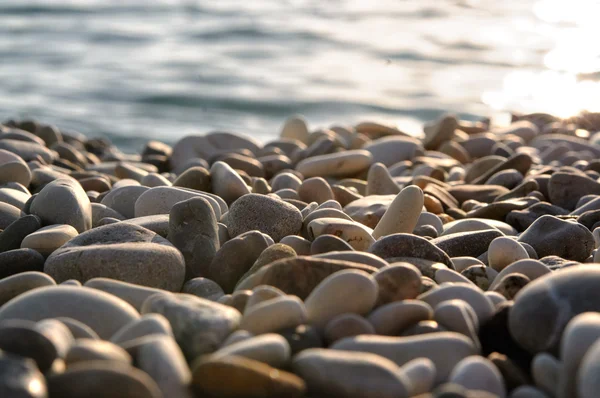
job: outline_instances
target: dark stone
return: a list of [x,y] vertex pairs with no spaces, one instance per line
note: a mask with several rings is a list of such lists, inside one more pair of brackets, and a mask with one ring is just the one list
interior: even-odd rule
[[531,224],[529,228],[521,234],[518,240],[530,244],[535,250],[539,257],[544,257],[550,255],[556,255],[568,260],[583,261],[587,259],[591,254],[595,247],[595,242],[592,233],[584,226],[574,221],[566,221],[550,215],[544,215]]
[[210,191],[211,184],[211,180],[209,171],[205,168],[200,166],[194,166],[196,167],[191,167],[178,176],[176,180],[173,182],[173,186],[177,187],[181,187],[193,189],[201,191]]
[[424,320],[426,321],[421,321],[416,324],[409,327],[402,332],[401,336],[413,336],[441,332],[447,331],[447,329],[440,325],[436,321],[430,320]]
[[494,315],[488,320],[480,325],[479,332],[479,338],[482,349],[482,355],[487,356],[495,352],[505,355],[511,359],[520,369],[525,375],[529,375],[531,362],[533,358],[532,355],[522,348],[513,338],[509,330],[508,321],[510,312],[513,306],[513,301],[502,303]]
[[28,215],[18,219],[5,228],[0,234],[0,253],[12,250],[19,249],[22,241],[25,237],[41,228],[41,222],[40,218],[34,215]]
[[569,214],[569,212],[562,208],[551,204],[547,202],[538,202],[523,210],[512,210],[506,217],[506,222],[518,230],[523,231],[529,227],[535,220],[544,215],[552,215],[556,216]]
[[27,358],[33,359],[36,363],[40,371],[44,373],[50,369],[53,363],[59,356],[57,348],[49,338],[35,329],[35,322],[19,320],[9,320],[3,322],[0,328],[0,349],[7,352]]
[[591,210],[582,214],[577,218],[577,222],[585,226],[591,231],[593,231],[593,226],[600,221],[600,210]]
[[494,202],[485,206],[480,207],[470,211],[466,214],[468,218],[484,218],[504,221],[506,217],[511,211],[524,209],[540,201],[536,198],[527,197],[525,198],[508,200],[504,201]]
[[28,271],[36,271],[43,272],[45,260],[43,256],[38,252],[32,249],[26,248],[21,249],[15,249],[0,253],[0,278],[2,278]]
[[449,194],[453,196],[458,202],[460,204],[470,199],[486,203],[492,203],[498,196],[506,194],[510,192],[508,188],[497,185],[486,185],[464,184],[462,185],[452,186],[447,190]]
[[549,198],[551,203],[569,210],[573,210],[581,197],[585,195],[592,194],[600,195],[600,183],[582,174],[565,172],[558,172],[553,174],[549,181],[548,188]]
[[320,335],[316,329],[309,325],[298,325],[300,326],[280,330],[276,332],[285,338],[288,342],[290,346],[292,356],[306,349],[313,348],[320,348],[324,347],[324,343]]
[[414,229],[413,234],[419,236],[426,238],[431,238],[433,239],[438,237],[438,232],[437,230],[434,226],[430,225],[422,225]]
[[524,175],[529,171],[533,162],[531,157],[527,154],[523,153],[517,153],[509,158],[505,161],[493,167],[485,173],[473,181],[471,182],[474,184],[483,184],[495,174],[501,171],[505,170],[514,169]]
[[523,385],[531,384],[531,380],[525,372],[514,363],[514,361],[507,356],[496,352],[489,354],[488,359],[493,363],[500,372],[504,380],[507,393]]
[[398,233],[386,236],[375,242],[367,251],[384,259],[399,257],[413,257],[442,263],[453,269],[455,269],[447,253],[424,238],[411,234]]
[[495,229],[488,229],[490,230],[485,230],[469,232],[465,232],[446,235],[433,240],[431,242],[444,251],[450,257],[460,257],[464,256],[477,257],[487,251],[489,245],[495,238],[503,236],[501,232]]

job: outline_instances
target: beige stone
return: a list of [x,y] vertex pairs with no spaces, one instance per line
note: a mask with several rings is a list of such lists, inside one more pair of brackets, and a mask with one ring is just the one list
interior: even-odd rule
[[396,233],[412,233],[416,225],[423,207],[424,201],[423,196],[423,192],[418,186],[408,186],[399,193],[386,211],[374,230],[373,235],[376,239],[380,237]]
[[78,233],[76,229],[70,225],[62,224],[56,224],[44,227],[29,235],[24,238],[21,244],[21,248],[30,248],[35,250],[46,257],[74,237],[78,235]]
[[277,331],[283,329],[297,326],[306,322],[307,318],[307,311],[303,301],[297,297],[287,295],[268,300],[254,306],[244,313],[239,328],[250,332],[254,334],[262,334]]
[[339,177],[352,176],[367,169],[370,165],[372,160],[372,156],[369,151],[361,150],[350,150],[329,154],[316,156],[303,160],[296,165],[296,170],[300,172],[306,178],[318,176],[323,177]]
[[366,251],[375,241],[372,235],[373,230],[359,223],[343,219],[335,218],[320,218],[312,221],[308,224],[308,228],[309,237],[313,239],[321,235],[328,234],[334,235],[339,237],[345,241],[356,250],[362,251]]

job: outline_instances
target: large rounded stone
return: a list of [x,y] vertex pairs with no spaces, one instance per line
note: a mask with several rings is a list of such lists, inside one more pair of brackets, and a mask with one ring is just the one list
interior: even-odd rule
[[203,265],[207,268],[201,270],[202,275],[211,279],[221,286],[226,293],[232,292],[238,282],[251,268],[260,255],[270,244],[267,240],[267,236],[257,231],[250,231],[226,242],[215,255],[211,263]]
[[367,397],[390,398],[405,398],[409,397],[410,382],[396,364],[388,359],[374,354],[314,348],[303,351],[295,357],[292,366],[295,373],[299,375],[306,381],[309,392],[316,396],[321,396],[346,398],[362,396]]
[[165,294],[157,294],[147,299],[142,308],[142,314],[155,313],[163,315],[170,323],[176,340],[189,362],[200,355],[214,352],[232,332],[238,328],[242,315],[234,308],[186,294],[181,294],[177,296]]
[[547,351],[555,352],[567,323],[578,314],[585,312],[600,312],[600,291],[598,287],[600,280],[600,264],[587,264],[580,266],[575,266],[541,277],[530,283],[518,293],[509,316],[509,326],[511,334],[520,345],[532,353]]
[[92,225],[92,213],[90,200],[85,192],[75,180],[60,179],[47,184],[39,193],[32,202],[29,213],[39,216],[45,225],[56,224],[67,224],[72,226],[80,233],[90,229]]
[[88,288],[76,288],[65,286],[52,286],[50,287],[38,288],[22,294],[11,300],[0,308],[0,321],[11,319],[19,319],[35,321],[49,318],[66,317],[75,319],[91,327],[102,339],[109,339],[115,332],[128,323],[139,318],[139,314],[134,308],[124,301],[110,294]]
[[185,274],[185,264],[183,256],[170,242],[151,231],[141,227],[126,223],[116,223],[93,229],[74,238],[50,255],[46,261],[44,270],[58,282],[62,282],[71,279],[76,279],[82,282],[98,277],[111,278],[126,282],[173,291],[179,291],[183,283]]
[[589,257],[595,247],[595,243],[592,233],[584,226],[575,221],[563,220],[553,216],[548,215],[544,215],[531,224],[527,230],[521,234],[518,240],[532,246],[540,258],[547,256],[554,255],[559,256],[565,259],[577,261],[583,261]]
[[185,258],[186,272],[186,280],[202,275],[202,267],[211,263],[220,246],[218,235],[217,219],[210,204],[206,199],[197,197],[177,203],[171,210],[169,220],[169,232],[168,239],[172,242],[175,247],[179,249]]
[[286,202],[268,196],[256,194],[249,194],[241,197],[232,204],[228,213],[228,229],[231,236],[234,237],[251,230],[257,230],[270,236],[276,242],[280,241],[285,236],[298,234],[302,227],[302,216],[299,210],[294,206]]

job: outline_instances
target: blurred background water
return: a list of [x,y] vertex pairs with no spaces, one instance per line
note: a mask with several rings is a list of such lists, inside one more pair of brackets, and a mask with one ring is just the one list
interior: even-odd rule
[[0,119],[29,117],[94,136],[106,135],[127,150],[138,149],[143,139],[154,138],[172,142],[183,135],[218,130],[246,133],[265,141],[277,135],[284,120],[294,113],[305,114],[311,127],[323,127],[335,122],[348,124],[367,119],[392,123],[407,131],[419,131],[422,123],[450,110],[469,120],[490,115],[500,120],[507,110],[522,112],[543,111],[567,117],[582,110],[600,111],[600,1],[596,0],[325,0],[0,0]]

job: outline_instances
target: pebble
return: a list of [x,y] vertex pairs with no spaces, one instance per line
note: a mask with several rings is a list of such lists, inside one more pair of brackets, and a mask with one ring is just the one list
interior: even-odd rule
[[369,169],[367,177],[367,184],[366,195],[395,195],[400,192],[400,188],[393,178],[390,174],[386,166],[380,163],[373,163]]
[[130,185],[111,189],[105,197],[101,199],[101,204],[113,209],[116,213],[122,215],[123,218],[130,219],[136,217],[135,208],[136,203],[140,196],[149,190],[149,187],[143,186]]
[[[109,278],[131,283],[173,291],[179,291],[183,283],[185,274],[185,263],[182,254],[168,241],[150,230],[127,223],[115,223],[93,229],[77,236],[64,245],[49,256],[44,266],[44,272],[52,276],[58,283],[70,279],[76,279],[82,282],[99,277]],[[105,265],[112,264],[111,268]]]
[[25,215],[19,208],[4,202],[0,202],[0,229],[5,229],[9,227],[13,223],[19,219],[20,217]]
[[342,260],[356,263],[361,264],[379,269],[388,266],[389,264],[381,258],[369,253],[357,251],[331,251],[331,252],[314,255],[311,257],[316,258],[330,259],[337,260]]
[[37,288],[56,285],[55,281],[50,277],[42,272],[32,271],[26,271],[0,279],[0,307],[14,298],[24,293]]
[[292,205],[280,200],[274,199],[265,195],[253,194],[248,194],[237,200],[233,203],[228,212],[228,229],[231,237],[235,237],[251,230],[257,230],[270,236],[276,242],[289,235],[295,235],[300,232],[302,225],[302,216],[299,210]]
[[600,388],[599,381],[597,376],[600,369],[600,344],[598,344],[598,340],[591,346],[584,356],[577,374],[577,391],[580,397],[585,398],[591,398],[596,396]]
[[173,206],[179,202],[196,197],[201,197],[209,201],[218,221],[222,214],[227,211],[227,204],[206,193],[182,188],[172,187],[156,187],[148,190],[139,196],[135,203],[135,217],[140,217],[161,214],[169,214]]
[[192,389],[199,396],[216,396],[226,398],[240,397],[257,398],[302,397],[306,389],[305,382],[299,377],[286,371],[278,370],[258,361],[237,356],[229,356],[221,358],[215,358],[209,357],[205,359],[201,358],[192,365]]
[[384,259],[403,257],[404,259],[408,257],[422,259],[445,264],[452,269],[453,267],[450,257],[441,249],[424,238],[409,234],[399,233],[382,237],[369,247],[368,252],[376,255]]
[[531,281],[528,277],[522,274],[518,273],[509,273],[501,278],[498,283],[494,288],[493,291],[497,292],[504,296],[508,300],[513,300],[517,293],[527,285]]
[[306,299],[305,303],[309,322],[314,326],[318,328],[324,328],[328,321],[341,314],[350,313],[354,313],[360,315],[366,315],[373,307],[377,299],[378,291],[378,286],[376,281],[368,274],[363,271],[353,270],[341,270],[327,277],[318,285],[314,289]]
[[115,344],[122,345],[139,338],[151,335],[163,335],[173,337],[173,331],[169,322],[164,316],[156,313],[151,313],[149,314],[145,314],[125,325],[110,337],[110,341]]
[[421,272],[413,265],[409,263],[397,262],[391,265],[385,266],[372,275],[378,286],[378,294],[376,306],[387,304],[395,301],[399,301],[416,298],[420,294],[421,286]]
[[507,237],[497,237],[489,244],[488,251],[488,265],[498,272],[502,271],[505,268],[515,262],[521,260],[528,259],[529,257],[526,250],[517,241]]
[[494,306],[479,288],[471,284],[464,284],[445,284],[439,287],[417,297],[417,299],[424,301],[434,308],[441,303],[448,300],[457,299],[463,300],[471,306],[475,313],[480,324],[484,323],[492,317],[495,311]]
[[202,275],[204,266],[211,263],[220,247],[218,235],[217,219],[209,202],[203,198],[197,197],[180,202],[174,205],[171,209],[169,217],[169,230],[168,239],[183,255],[185,261],[186,273],[185,279],[188,280]]
[[211,354],[211,358],[216,359],[233,356],[243,357],[264,363],[275,368],[284,368],[289,364],[291,357],[291,349],[286,339],[280,335],[275,333],[268,333],[255,337],[251,337],[235,343],[230,344],[222,348]]
[[212,191],[219,196],[224,199],[227,203],[231,203],[242,196],[250,193],[250,189],[238,173],[226,163],[219,161],[212,164],[210,171]]
[[556,217],[549,215],[544,215],[531,224],[519,237],[518,241],[526,243],[532,246],[540,258],[551,255],[556,255],[568,260],[583,261],[589,257],[595,247],[595,243],[592,233],[584,226],[574,221],[562,220]]
[[448,381],[462,386],[469,390],[479,390],[486,391],[500,398],[506,398],[506,391],[501,374],[491,361],[478,356],[469,356],[457,363],[449,376]]
[[418,140],[411,137],[399,136],[387,136],[372,141],[362,148],[370,152],[373,158],[373,162],[379,162],[389,167],[399,162],[412,159],[416,155],[419,150],[423,150],[422,144]]
[[[532,282],[516,297],[514,306],[510,312],[509,325],[511,333],[516,341],[523,347],[532,353],[555,350],[559,344],[562,333],[567,324],[572,318],[581,313],[591,311],[597,311],[600,307],[600,298],[597,287],[597,282],[600,278],[600,267],[596,265],[572,266],[565,270],[542,277]],[[543,311],[539,310],[542,305]]]
[[78,235],[77,230],[72,226],[64,224],[60,224],[56,225],[52,225],[38,229],[38,230],[26,236],[21,243],[21,248],[27,248],[35,250],[44,256],[48,256],[53,252]]
[[153,398],[161,398],[162,394],[156,383],[144,372],[129,365],[113,361],[87,361],[72,365],[62,373],[55,373],[47,378],[49,396],[55,396],[63,398],[76,398],[84,396],[90,396],[90,392],[94,391],[94,396],[108,396],[116,398],[126,398],[134,396]]
[[325,203],[326,201],[334,199],[334,195],[329,183],[321,177],[312,177],[303,181],[297,189],[297,193],[300,199],[308,203],[313,202],[320,204]]
[[178,175],[178,177],[173,181],[172,185],[176,187],[188,188],[199,191],[209,191],[211,186],[210,181],[210,172],[205,168],[201,166],[195,166],[186,169],[185,171]]
[[408,186],[401,191],[392,202],[373,231],[373,236],[376,240],[381,237],[397,233],[411,233],[415,228],[424,204],[424,199],[423,192],[418,186]]
[[307,178],[314,177],[345,177],[354,175],[369,168],[372,162],[372,157],[371,153],[365,150],[348,150],[331,154],[321,155],[302,160],[296,165],[295,169]]
[[533,380],[536,386],[550,395],[555,397],[558,390],[558,384],[561,374],[564,370],[561,362],[549,353],[538,353],[532,361],[531,370]]
[[313,239],[325,234],[338,236],[356,250],[363,251],[370,247],[375,241],[372,235],[373,231],[369,228],[359,223],[343,219],[327,217],[315,219],[310,222],[307,227],[309,238]]
[[245,233],[227,241],[216,253],[211,263],[208,264],[204,263],[200,265],[207,268],[199,270],[201,274],[216,282],[226,293],[231,293],[238,283],[251,268],[264,250],[268,247],[270,242],[266,239],[266,235],[254,230]]
[[306,322],[308,317],[305,305],[298,297],[286,295],[264,301],[249,308],[245,312],[241,321],[240,329],[249,331],[255,335],[272,332],[301,325]]
[[402,366],[412,360],[419,358],[426,358],[431,360],[435,365],[437,371],[435,383],[438,384],[446,380],[457,363],[469,356],[478,354],[475,346],[466,336],[453,332],[436,332],[423,335],[404,337],[393,337],[373,335],[350,337],[334,343],[330,348],[337,350],[376,354],[388,359],[397,365]]
[[128,364],[132,364],[132,358],[124,349],[110,342],[106,341],[82,338],[76,340],[66,353],[65,362],[68,367],[78,362],[93,361],[113,361]]
[[308,392],[320,396],[351,397],[366,396],[388,398],[409,398],[410,382],[397,365],[389,359],[373,354],[321,349],[316,348],[306,350],[294,357],[292,369],[306,381]]
[[365,334],[375,334],[375,330],[371,323],[361,316],[353,313],[344,313],[333,318],[328,322],[323,330],[323,335],[328,344],[331,344],[338,340],[349,337]]
[[486,252],[492,241],[499,237],[503,236],[501,232],[495,229],[488,229],[479,231],[456,233],[444,235],[431,241],[432,245],[433,244],[445,252],[449,257],[459,257],[464,256],[477,257]]
[[378,335],[396,336],[400,334],[409,327],[419,322],[433,319],[433,310],[430,305],[421,301],[407,299],[409,300],[398,301],[382,305],[378,307],[369,314],[367,318],[375,330]]
[[[139,317],[138,312],[126,302],[108,293],[86,288],[77,289],[65,286],[50,286],[31,290],[16,297],[0,308],[0,321],[8,319],[19,319],[37,321],[48,318],[61,317],[68,317],[77,320],[90,327],[103,339],[107,339],[124,325]],[[96,313],[102,313],[104,317],[96,317]]]
[[471,339],[476,346],[480,347],[478,336],[478,331],[479,325],[476,314],[474,312],[471,306],[462,300],[448,300],[439,304],[435,307],[433,319],[449,331],[453,331],[464,335]]
[[[91,203],[85,192],[77,182],[66,179],[59,179],[48,184],[40,191],[31,204],[30,213],[39,216],[44,225],[57,224],[65,224],[70,225],[76,229],[79,233],[89,230],[92,226],[92,216]],[[61,203],[59,207],[55,206],[55,203]]]
[[238,328],[241,320],[241,315],[237,309],[194,296],[185,294],[174,296],[167,294],[159,293],[150,297],[144,302],[141,314],[157,313],[163,315],[170,323],[176,340],[187,359],[191,360],[201,355],[214,352],[231,333]]

